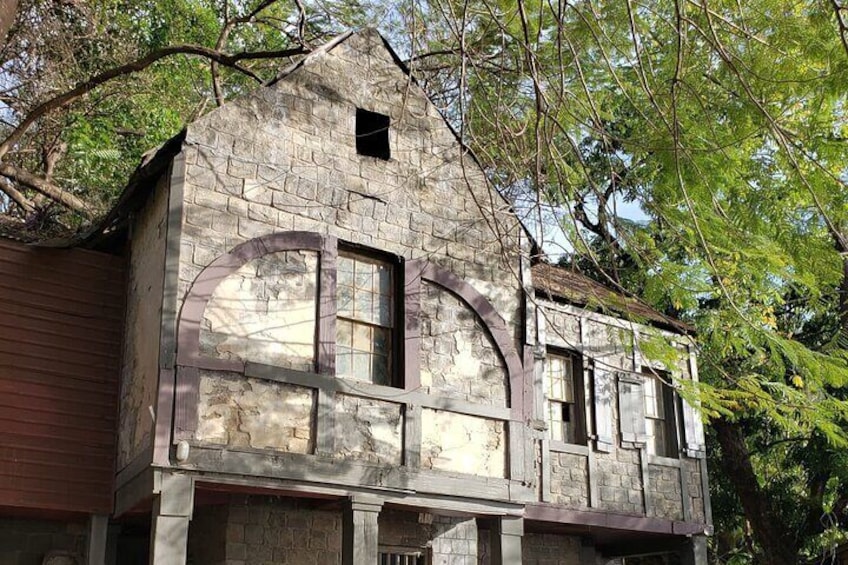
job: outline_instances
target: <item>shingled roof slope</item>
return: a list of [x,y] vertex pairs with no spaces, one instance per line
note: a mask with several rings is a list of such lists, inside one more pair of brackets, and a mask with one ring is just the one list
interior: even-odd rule
[[548,296],[588,309],[616,313],[636,322],[649,324],[683,333],[690,334],[695,332],[694,327],[681,321],[665,315],[636,298],[626,296],[611,289],[586,276],[569,269],[541,262],[532,267],[532,276],[537,295]]

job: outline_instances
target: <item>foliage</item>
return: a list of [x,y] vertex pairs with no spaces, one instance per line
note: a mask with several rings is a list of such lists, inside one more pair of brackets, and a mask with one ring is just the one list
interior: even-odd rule
[[[699,392],[707,417],[744,431],[744,446],[771,519],[754,516],[733,478],[715,472],[718,549],[728,562],[787,562],[822,552],[848,526],[844,448],[848,441],[846,386],[848,371],[848,222],[846,91],[848,80],[848,44],[839,1],[733,0],[616,1],[402,0],[380,3],[177,0],[101,0],[84,3],[25,0],[0,56],[5,76],[1,138],[12,139],[30,117],[36,116],[14,142],[0,144],[0,188],[9,196],[8,213],[26,217],[52,205],[51,187],[84,199],[85,207],[66,204],[57,220],[74,227],[107,208],[143,151],[174,134],[186,122],[277,72],[280,58],[222,59],[219,54],[263,51],[305,53],[334,32],[370,23],[378,25],[409,61],[417,77],[486,168],[493,183],[514,200],[547,248],[562,247],[565,261],[620,292],[636,294],[663,311],[695,324],[704,383]],[[136,72],[123,73],[40,115],[38,106],[93,76],[179,44],[203,47],[160,58]],[[787,533],[789,548],[768,548],[763,527]],[[723,445],[710,450],[718,464],[728,457]],[[19,170],[34,173],[45,185],[26,180]]]

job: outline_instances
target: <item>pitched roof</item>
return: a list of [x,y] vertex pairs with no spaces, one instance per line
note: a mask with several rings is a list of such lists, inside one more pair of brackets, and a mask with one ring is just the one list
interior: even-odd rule
[[686,323],[663,314],[637,298],[628,296],[615,291],[588,277],[569,269],[541,262],[532,267],[532,278],[538,296],[547,296],[592,310],[614,313],[640,323],[645,323],[682,333],[693,334],[696,328]]

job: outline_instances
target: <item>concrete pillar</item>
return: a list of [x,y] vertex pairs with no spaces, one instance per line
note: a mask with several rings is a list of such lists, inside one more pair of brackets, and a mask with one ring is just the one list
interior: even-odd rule
[[506,516],[498,519],[495,529],[492,530],[492,565],[520,565],[522,561],[523,518]]
[[706,536],[700,535],[694,535],[685,544],[683,549],[680,553],[681,557],[681,565],[708,565],[707,556],[707,543]]
[[106,555],[108,524],[109,520],[108,515],[90,515],[86,548],[86,565],[105,565]]
[[150,542],[150,565],[185,565],[186,558],[189,523],[192,515],[194,487],[191,477],[185,475],[162,473],[157,481],[158,489],[155,493]]
[[383,504],[382,500],[370,497],[352,497],[348,502],[344,512],[342,534],[342,565],[358,565],[378,563],[378,517]]

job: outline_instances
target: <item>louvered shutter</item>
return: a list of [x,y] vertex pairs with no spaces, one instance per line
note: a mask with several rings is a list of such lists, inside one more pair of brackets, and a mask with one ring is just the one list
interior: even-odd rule
[[[699,405],[696,399],[696,406],[694,407],[684,399],[682,399],[682,413],[684,428],[683,432],[684,450],[687,456],[695,458],[704,458],[706,455],[703,423],[698,409]],[[698,373],[695,353],[690,347],[689,356],[689,372],[693,382],[698,382]]]
[[614,374],[609,371],[595,368],[593,375],[595,449],[604,452],[611,452],[614,446],[613,429],[613,412],[612,405],[614,384]]
[[633,445],[643,443],[646,437],[643,389],[643,383],[641,377],[620,373],[618,379],[619,421],[622,444],[629,444]]

